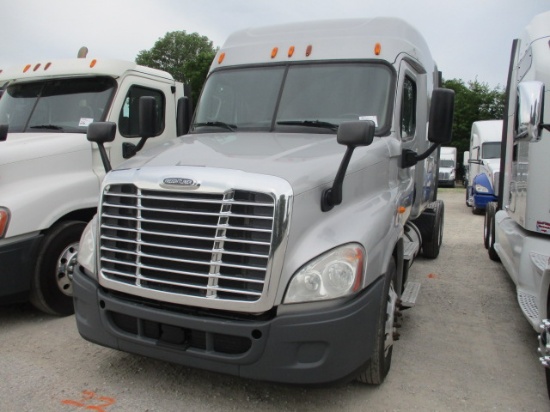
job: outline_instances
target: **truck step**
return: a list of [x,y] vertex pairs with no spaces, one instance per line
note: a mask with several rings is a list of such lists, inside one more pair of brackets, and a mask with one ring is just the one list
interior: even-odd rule
[[526,317],[530,320],[532,324],[539,324],[539,309],[537,303],[536,297],[523,291],[517,290],[517,299],[521,309]]
[[405,242],[403,255],[405,260],[412,261],[418,252],[418,251],[420,247],[419,243],[415,241],[408,241],[410,242]]
[[408,281],[406,287],[401,298],[401,309],[406,309],[410,308],[414,306],[420,290],[421,284],[418,282],[414,282]]

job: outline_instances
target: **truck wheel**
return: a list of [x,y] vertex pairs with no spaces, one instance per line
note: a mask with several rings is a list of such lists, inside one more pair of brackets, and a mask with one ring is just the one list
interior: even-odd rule
[[485,209],[485,219],[483,222],[483,246],[485,246],[485,249],[489,249],[489,219],[491,218],[489,215],[489,211],[491,203],[487,203],[487,207]]
[[436,200],[433,205],[433,209],[435,214],[434,223],[432,227],[430,228],[431,232],[431,236],[427,239],[422,241],[422,248],[423,256],[427,258],[434,259],[438,256],[442,242],[444,222],[444,203],[440,200]]
[[378,385],[382,383],[389,371],[391,363],[394,339],[396,334],[395,316],[396,314],[398,297],[394,288],[397,274],[396,265],[392,257],[384,282],[384,293],[385,299],[381,300],[377,330],[373,352],[367,365],[357,378],[361,382],[374,385]]
[[497,203],[491,202],[487,204],[485,216],[485,220],[484,231],[486,238],[486,246],[490,259],[494,261],[500,261],[500,259],[494,248],[495,238],[495,216],[497,209]]
[[51,315],[65,316],[74,313],[72,294],[72,278],[73,268],[76,263],[79,241],[86,224],[78,221],[68,221],[56,225],[48,231],[41,244],[36,263],[34,275],[31,286],[30,301],[38,309]]

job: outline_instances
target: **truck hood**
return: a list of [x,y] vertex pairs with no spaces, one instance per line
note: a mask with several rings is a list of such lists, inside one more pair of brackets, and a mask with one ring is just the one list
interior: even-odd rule
[[42,158],[50,157],[84,150],[90,151],[91,144],[87,139],[85,134],[67,133],[9,133],[6,141],[0,143],[0,166]]
[[[337,143],[336,136],[323,134],[231,133],[224,134],[200,134],[183,136],[167,143],[142,152],[132,159],[120,165],[117,169],[176,166],[203,167],[237,170],[280,177],[289,182],[293,188],[295,195],[324,183],[333,181],[346,149]],[[349,174],[353,169],[353,161],[348,169]]]

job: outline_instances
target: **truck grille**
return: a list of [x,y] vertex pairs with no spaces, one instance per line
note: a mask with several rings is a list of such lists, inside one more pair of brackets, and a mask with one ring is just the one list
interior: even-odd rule
[[444,172],[439,172],[439,180],[444,181],[450,180],[450,173]]
[[275,206],[272,196],[262,193],[240,190],[232,190],[217,194],[203,193],[186,193],[170,191],[141,189],[131,184],[113,184],[106,187],[103,194],[100,217],[100,262],[102,275],[109,280],[145,289],[211,299],[254,302],[260,298],[264,289],[271,250]]

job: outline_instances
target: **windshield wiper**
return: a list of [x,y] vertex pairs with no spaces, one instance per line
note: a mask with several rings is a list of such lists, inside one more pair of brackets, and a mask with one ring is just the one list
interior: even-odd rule
[[235,132],[236,125],[232,125],[219,121],[209,121],[211,122],[206,122],[198,123],[194,124],[194,127],[202,127],[207,126],[218,127],[222,128]]
[[326,128],[337,132],[339,125],[333,123],[317,120],[302,120],[300,121],[280,121],[276,123],[279,125],[299,125],[311,127]]
[[35,129],[42,129],[59,130],[63,130],[63,127],[55,125],[47,124],[49,125],[42,125],[32,126],[28,128]]

